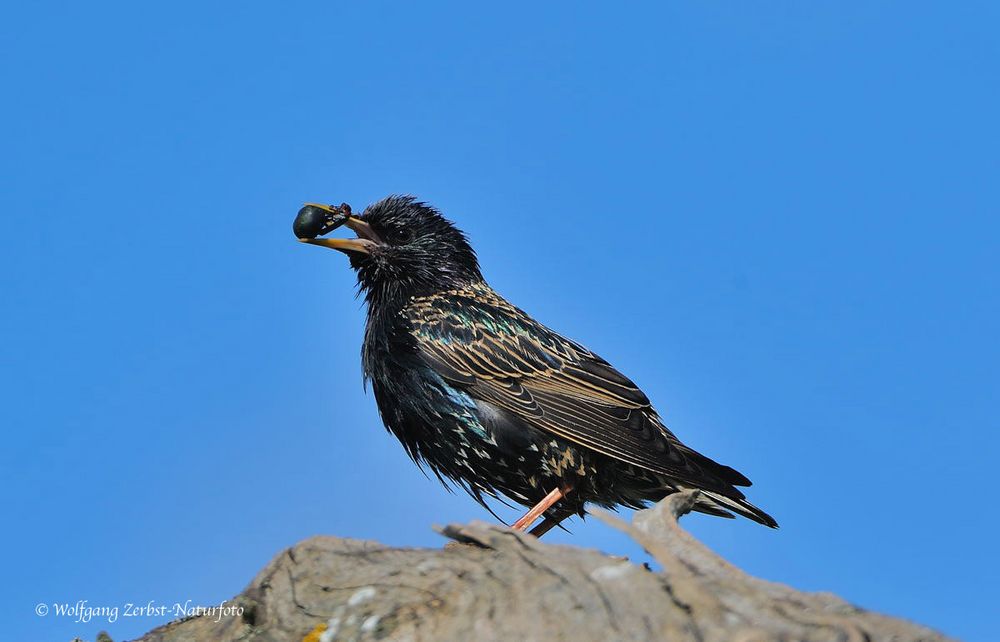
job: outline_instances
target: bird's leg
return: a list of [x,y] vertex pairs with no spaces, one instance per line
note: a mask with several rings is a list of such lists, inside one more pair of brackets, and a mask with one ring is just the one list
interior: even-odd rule
[[558,525],[569,516],[573,515],[573,511],[566,511],[553,516],[546,515],[541,523],[534,527],[529,533],[537,538],[540,538],[550,530]]
[[515,530],[519,530],[524,531],[529,527],[545,512],[572,490],[568,485],[555,489],[550,492],[524,515],[515,522],[511,527]]

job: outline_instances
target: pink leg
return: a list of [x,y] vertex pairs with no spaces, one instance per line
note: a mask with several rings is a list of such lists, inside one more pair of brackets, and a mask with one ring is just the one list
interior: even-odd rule
[[[557,502],[568,494],[572,489],[567,486],[553,490],[549,493],[537,504],[533,507],[523,516],[516,521],[511,527],[515,530],[525,530],[533,524],[537,519]],[[544,532],[551,528],[549,525]]]

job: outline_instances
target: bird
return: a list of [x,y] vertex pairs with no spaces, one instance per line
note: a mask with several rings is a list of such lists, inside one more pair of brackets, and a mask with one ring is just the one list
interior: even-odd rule
[[[587,505],[641,509],[677,491],[698,489],[694,511],[729,518],[739,515],[774,529],[778,522],[747,500],[740,488],[752,485],[749,479],[735,469],[716,462],[689,447],[667,428],[643,390],[595,352],[538,322],[495,291],[484,278],[469,237],[432,206],[409,195],[389,195],[355,216],[348,205],[305,204],[292,227],[301,242],[346,253],[367,311],[361,357],[365,383],[370,384],[383,423],[417,465],[432,472],[444,485],[461,488],[492,513],[487,498],[511,501],[530,509],[511,526],[539,537],[570,516],[585,516]],[[356,238],[316,237],[342,225],[355,232]]]

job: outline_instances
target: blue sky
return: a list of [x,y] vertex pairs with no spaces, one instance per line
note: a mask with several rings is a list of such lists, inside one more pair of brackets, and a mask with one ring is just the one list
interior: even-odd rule
[[[998,271],[998,10],[995,3],[669,3],[624,7],[538,3],[491,8],[454,4],[294,3],[280,8],[253,3],[34,3],[8,6],[0,26],[2,76],[0,194],[4,223],[0,468],[5,580],[0,591],[5,635],[14,640],[66,640],[108,629],[115,640],[136,636],[169,618],[123,617],[114,623],[35,615],[35,604],[215,603],[235,595],[277,551],[315,533],[349,536],[411,546],[440,546],[430,524],[490,518],[478,505],[425,479],[381,426],[361,383],[359,356],[363,316],[344,257],[294,242],[289,225],[302,201],[348,202],[358,208],[389,193],[413,193],[438,206],[470,234],[491,284],[541,321],[596,350],[639,383],[680,438],[754,479],[751,498],[778,518],[782,530],[696,515],[684,521],[696,536],[748,572],[807,590],[831,590],[864,607],[914,619],[970,641],[992,638],[999,575],[993,490],[1000,442],[995,404],[1000,390]],[[634,546],[593,519],[550,539],[642,558]]]

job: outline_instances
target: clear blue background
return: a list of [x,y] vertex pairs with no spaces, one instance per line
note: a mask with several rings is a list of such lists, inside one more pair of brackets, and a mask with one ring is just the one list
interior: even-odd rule
[[[470,500],[426,480],[379,423],[372,397],[362,391],[359,360],[363,315],[344,256],[294,242],[290,222],[302,201],[348,202],[359,208],[391,192],[412,193],[437,205],[471,235],[491,284],[537,318],[596,350],[641,384],[675,431],[690,444],[753,478],[752,499],[780,519],[781,531],[696,515],[684,522],[700,539],[749,572],[803,589],[833,591],[865,607],[916,620],[971,641],[996,635],[998,399],[998,23],[997,3],[669,2],[642,7],[526,4],[499,9],[453,4],[310,3],[267,6],[234,3],[23,3],[6,7],[0,29],[2,76],[0,182],[3,241],[0,495],[5,576],[0,591],[5,639],[62,641],[108,629],[115,640],[136,636],[167,618],[122,618],[113,624],[34,615],[36,603],[217,603],[236,594],[280,549],[319,532],[413,546],[440,546],[430,524],[490,517]],[[550,539],[639,557],[635,547],[594,519]]]

